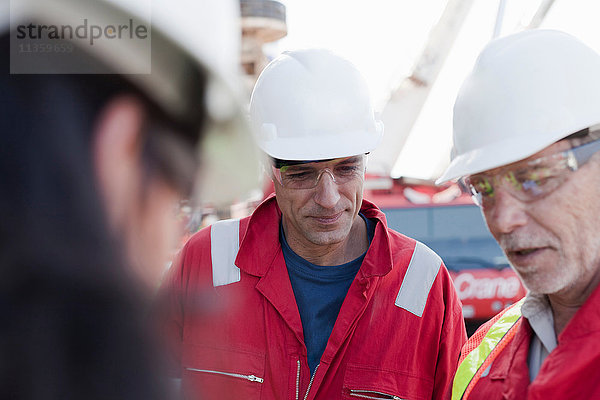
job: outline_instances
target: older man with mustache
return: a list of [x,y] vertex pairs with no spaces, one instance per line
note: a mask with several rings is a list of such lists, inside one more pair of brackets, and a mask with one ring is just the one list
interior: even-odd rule
[[480,55],[473,71],[462,86],[454,108],[454,159],[440,181],[461,178],[480,206],[489,228],[529,291],[525,299],[508,308],[483,326],[464,346],[453,386],[453,399],[600,399],[600,289],[600,157],[596,154],[600,148],[600,56],[578,40],[562,32],[541,30],[524,32],[491,42]]

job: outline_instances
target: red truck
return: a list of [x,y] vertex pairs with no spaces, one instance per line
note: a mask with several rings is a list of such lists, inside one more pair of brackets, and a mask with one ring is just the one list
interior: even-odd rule
[[477,327],[507,306],[517,301],[526,294],[526,290],[488,230],[480,210],[472,201],[469,195],[463,193],[456,184],[437,188],[432,182],[423,180],[379,178],[367,175],[364,197],[372,201],[385,213],[389,226],[399,232],[423,242],[441,256],[450,272],[463,305],[463,311],[468,333],[472,334]]

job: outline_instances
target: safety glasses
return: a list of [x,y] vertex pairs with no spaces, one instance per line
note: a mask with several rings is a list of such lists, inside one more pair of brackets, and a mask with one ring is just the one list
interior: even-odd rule
[[335,159],[331,160],[292,164],[294,165],[284,165],[278,168],[272,164],[273,177],[286,189],[311,189],[317,186],[323,174],[329,174],[334,182],[338,185],[341,185],[357,179],[364,179],[365,168],[366,164],[364,155]]
[[575,171],[587,162],[594,154],[600,150],[600,139],[595,141],[564,151],[545,156],[506,168],[502,168],[493,174],[487,173],[476,174],[463,179],[462,184],[469,188],[475,202],[480,206],[492,205],[495,199],[496,188],[502,185],[505,190],[509,192],[511,196],[523,202],[531,202],[549,194],[562,185],[567,179],[569,173]]

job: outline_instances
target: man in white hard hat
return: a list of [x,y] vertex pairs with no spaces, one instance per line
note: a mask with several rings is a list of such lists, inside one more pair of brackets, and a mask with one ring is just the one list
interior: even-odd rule
[[[180,201],[198,191],[197,179],[200,169],[213,171],[217,180],[228,179],[230,189],[242,189],[247,182],[236,180],[226,172],[252,171],[252,165],[244,162],[244,154],[252,154],[250,129],[237,131],[245,117],[228,82],[234,83],[239,51],[239,4],[233,1],[173,0],[166,1],[122,0],[0,0],[0,267],[2,272],[0,302],[4,317],[0,331],[0,392],[5,399],[165,399],[159,354],[150,334],[154,328],[145,321],[149,301],[180,234],[174,212]],[[211,200],[225,199],[213,183],[210,190]],[[238,144],[241,152],[231,152]],[[222,163],[215,166],[211,157]]]
[[[362,197],[367,154],[379,144],[383,131],[382,122],[375,120],[366,85],[356,68],[345,60],[325,50],[304,50],[283,53],[266,67],[255,85],[249,109],[261,148],[271,159],[268,169],[274,183],[275,195],[265,200],[248,219],[221,221],[193,236],[180,254],[165,289],[170,309],[169,327],[185,391],[203,393],[203,399],[288,399],[395,398],[442,399],[449,396],[449,387],[462,345],[466,338],[461,306],[448,273],[440,258],[424,245],[389,229],[382,211]],[[210,314],[206,313],[206,301],[215,305]]]
[[453,399],[600,399],[600,289],[600,155],[596,154],[600,149],[600,56],[578,40],[562,32],[541,30],[523,32],[493,41],[482,52],[471,74],[463,84],[454,108],[454,158],[440,181],[461,178],[477,199],[490,230],[528,290],[527,296],[485,324],[467,343],[463,349],[453,388]]

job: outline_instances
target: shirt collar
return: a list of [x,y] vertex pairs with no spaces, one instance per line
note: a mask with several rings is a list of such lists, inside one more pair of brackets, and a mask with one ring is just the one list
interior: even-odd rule
[[528,293],[521,309],[522,314],[528,321],[534,333],[547,351],[549,354],[557,345],[557,338],[554,329],[553,315],[547,295],[531,293]]

